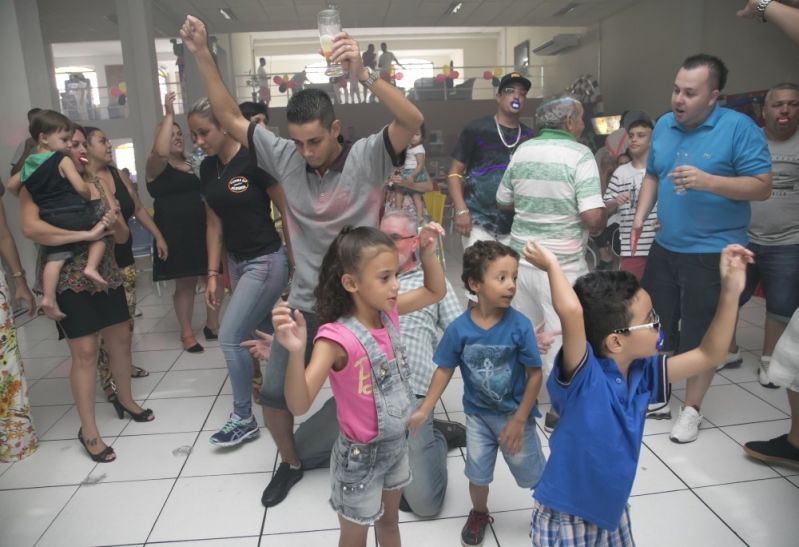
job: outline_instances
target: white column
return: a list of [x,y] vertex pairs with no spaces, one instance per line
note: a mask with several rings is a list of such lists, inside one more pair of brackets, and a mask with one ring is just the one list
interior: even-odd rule
[[[135,151],[137,179],[143,189],[145,181],[145,166],[147,157],[152,146],[153,132],[163,113],[158,83],[151,0],[115,0],[125,71],[125,75],[128,92],[130,138],[133,142]],[[150,205],[150,196],[145,192],[139,193],[146,206]]]

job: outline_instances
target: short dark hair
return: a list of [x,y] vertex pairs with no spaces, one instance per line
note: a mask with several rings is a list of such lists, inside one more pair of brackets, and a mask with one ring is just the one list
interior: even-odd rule
[[582,276],[574,283],[574,289],[582,306],[585,327],[586,337],[596,355],[600,356],[604,354],[604,339],[615,330],[627,327],[632,319],[630,308],[632,301],[641,287],[636,277],[629,272],[619,271],[597,271]]
[[91,139],[94,133],[101,132],[102,132],[102,130],[96,127],[92,126],[86,126],[82,129],[84,129],[84,135],[88,143]]
[[793,91],[799,93],[799,85],[792,82],[782,82],[770,88],[767,93],[765,99],[766,104],[770,99],[772,94],[777,91],[781,91],[788,90]]
[[727,82],[728,70],[723,61],[719,58],[712,55],[702,53],[690,56],[683,61],[681,68],[690,70],[704,66],[708,68],[709,74],[709,83],[712,90],[718,89],[719,91],[723,90]]
[[288,103],[286,111],[286,116],[288,123],[297,124],[304,124],[318,120],[324,128],[329,129],[335,119],[335,115],[332,102],[327,93],[319,89],[304,89],[295,93],[291,98]]
[[27,118],[29,123],[29,125],[32,120],[33,117],[37,114],[42,111],[42,109],[38,107],[32,107],[27,113]]
[[389,236],[376,228],[364,226],[355,227],[349,225],[344,227],[330,245],[321,263],[318,284],[314,291],[316,302],[313,310],[320,323],[329,323],[352,313],[353,303],[351,294],[342,286],[341,279],[344,274],[357,274],[361,266],[364,251],[370,248],[378,248],[383,247],[388,250],[396,252],[395,244]]
[[648,128],[651,130],[655,129],[653,123],[649,120],[637,120],[632,122],[627,129],[628,132],[634,128],[639,127],[643,127]]
[[37,141],[40,134],[49,135],[58,131],[69,130],[73,127],[71,120],[59,112],[51,110],[43,110],[34,114],[30,122],[29,129],[30,134],[33,140]]
[[239,108],[241,113],[247,120],[251,120],[252,117],[258,114],[263,114],[266,118],[267,123],[269,119],[267,104],[251,101],[246,101],[239,104]]
[[474,293],[469,285],[469,281],[482,282],[489,264],[499,258],[507,256],[511,256],[518,261],[520,255],[514,250],[508,246],[492,240],[493,241],[479,241],[468,247],[464,253],[463,260],[463,269],[461,278],[468,292]]

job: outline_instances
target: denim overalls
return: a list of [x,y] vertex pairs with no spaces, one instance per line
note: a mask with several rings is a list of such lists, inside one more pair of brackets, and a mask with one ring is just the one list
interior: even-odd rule
[[415,400],[409,384],[410,373],[405,357],[405,352],[394,326],[386,314],[381,313],[381,318],[393,347],[394,357],[390,362],[370,332],[354,317],[345,317],[337,320],[355,335],[365,349],[371,365],[372,391],[376,409],[378,430],[377,436],[367,444],[356,443],[339,434],[331,454],[331,494],[330,503],[334,510],[347,519],[360,524],[371,524],[382,515],[382,491],[401,488],[411,482],[411,473],[408,461],[407,422],[415,407]]

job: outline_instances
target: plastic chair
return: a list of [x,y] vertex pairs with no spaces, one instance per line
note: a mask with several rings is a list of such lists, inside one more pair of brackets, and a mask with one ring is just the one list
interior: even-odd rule
[[[431,221],[443,225],[443,219],[446,200],[447,196],[441,192],[437,191],[423,193],[423,200],[427,211]],[[439,238],[438,247],[437,251],[442,267],[446,268],[443,244],[442,238]]]

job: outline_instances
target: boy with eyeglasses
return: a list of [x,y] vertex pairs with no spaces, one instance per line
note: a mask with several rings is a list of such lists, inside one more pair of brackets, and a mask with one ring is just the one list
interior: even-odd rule
[[535,242],[529,242],[524,249],[524,258],[548,274],[554,306],[562,324],[563,344],[547,384],[553,406],[560,415],[560,422],[550,439],[551,454],[533,496],[535,500],[532,517],[532,545],[537,546],[562,545],[597,545],[626,546],[634,544],[629,520],[628,501],[635,477],[648,405],[652,403],[666,404],[670,395],[670,384],[714,367],[725,355],[735,327],[738,299],[745,285],[747,264],[753,263],[753,253],[738,244],[727,245],[720,254],[721,293],[715,315],[698,348],[670,357],[657,354],[662,338],[659,318],[653,309],[650,297],[631,273],[600,271],[579,277],[572,289],[553,252]]

